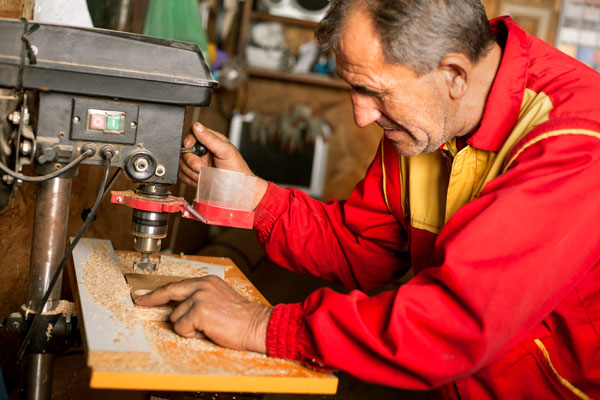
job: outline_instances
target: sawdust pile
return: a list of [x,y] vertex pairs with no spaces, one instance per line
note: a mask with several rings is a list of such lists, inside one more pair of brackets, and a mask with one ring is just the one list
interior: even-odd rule
[[124,301],[130,298],[130,288],[126,283],[121,269],[112,258],[108,256],[110,249],[103,243],[93,244],[91,255],[89,259],[85,261],[83,272],[83,283],[89,297],[96,303],[105,309],[111,312],[113,316],[124,324],[126,328],[133,329],[137,320],[135,312],[131,304]]

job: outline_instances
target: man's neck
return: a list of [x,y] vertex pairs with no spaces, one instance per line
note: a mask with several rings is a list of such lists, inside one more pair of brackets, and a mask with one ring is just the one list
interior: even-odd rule
[[469,92],[465,99],[465,101],[461,108],[464,110],[465,119],[464,130],[457,136],[463,136],[473,132],[479,124],[483,114],[487,100],[495,79],[502,57],[502,49],[498,44],[494,42],[490,50],[473,68],[472,80],[469,85]]

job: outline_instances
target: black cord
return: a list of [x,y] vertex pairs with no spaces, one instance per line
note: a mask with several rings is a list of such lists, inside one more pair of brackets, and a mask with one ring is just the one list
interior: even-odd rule
[[[119,174],[120,174],[121,170],[119,167],[112,176],[109,181],[106,187],[105,188],[102,198],[103,199],[111,188]],[[90,213],[91,213],[92,207],[89,207],[82,210],[81,215],[82,220],[85,221]]]
[[93,220],[97,212],[103,197],[104,192],[107,185],[110,168],[110,163],[113,153],[106,154],[103,180],[94,205],[91,212],[70,245],[61,261],[52,278],[48,288],[41,302],[40,307],[35,311],[35,315],[21,346],[18,353],[18,361],[21,361],[30,341],[32,333],[35,331],[37,322],[46,304],[63,269],[73,250]]
[[15,172],[10,169],[4,164],[0,162],[0,170],[16,179],[19,179],[26,182],[40,182],[52,179],[61,175],[65,173],[76,166],[85,159],[92,156],[94,151],[89,148],[76,158],[70,162],[62,168],[49,174],[36,177],[28,176]]

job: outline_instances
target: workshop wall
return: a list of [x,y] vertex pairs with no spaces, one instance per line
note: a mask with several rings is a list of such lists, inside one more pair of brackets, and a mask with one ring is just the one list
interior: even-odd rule
[[34,0],[0,0],[0,18],[19,18],[23,16],[30,19],[33,17]]
[[262,113],[290,112],[294,104],[300,103],[309,105],[313,111],[313,116],[327,121],[332,126],[332,133],[329,139],[329,152],[325,177],[325,187],[322,199],[326,200],[331,198],[342,199],[347,198],[355,185],[364,175],[368,166],[372,160],[382,136],[382,130],[375,125],[364,128],[358,128],[354,123],[349,93],[349,89],[328,88],[290,82],[276,81],[269,79],[254,78],[249,80],[247,90],[245,110],[258,110]]
[[547,42],[554,45],[562,1],[560,0],[529,0],[525,1],[513,0],[482,0],[483,4],[486,9],[488,17],[492,18],[503,15],[509,15],[528,33],[534,35]]

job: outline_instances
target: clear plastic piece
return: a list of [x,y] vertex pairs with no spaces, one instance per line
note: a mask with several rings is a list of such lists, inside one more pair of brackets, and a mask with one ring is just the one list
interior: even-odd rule
[[208,167],[201,167],[193,208],[206,219],[208,224],[245,228],[252,229],[254,217],[253,207],[257,178],[232,171]]

